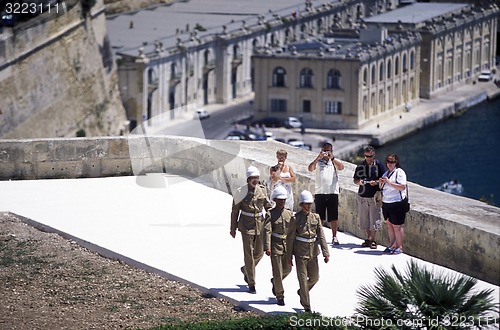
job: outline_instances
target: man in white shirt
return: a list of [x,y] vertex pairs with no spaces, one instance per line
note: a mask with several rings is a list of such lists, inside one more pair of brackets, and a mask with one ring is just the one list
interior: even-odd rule
[[339,242],[337,238],[338,218],[338,204],[339,184],[337,171],[343,170],[344,166],[340,160],[336,159],[333,155],[333,145],[327,142],[323,144],[322,149],[316,158],[309,164],[308,169],[311,172],[315,172],[315,201],[316,211],[320,216],[322,221],[329,221],[332,231],[332,245],[339,245]]

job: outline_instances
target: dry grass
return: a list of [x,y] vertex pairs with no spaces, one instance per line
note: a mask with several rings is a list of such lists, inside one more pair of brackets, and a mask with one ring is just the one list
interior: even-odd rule
[[122,263],[104,258],[81,247],[77,244],[54,234],[42,232],[23,223],[12,214],[0,213],[0,290],[2,297],[0,308],[0,329],[117,329],[122,328],[145,329],[161,324],[169,324],[181,321],[194,321],[237,318],[256,314],[237,310],[228,302],[221,299],[206,297],[199,291],[186,285],[132,267]]

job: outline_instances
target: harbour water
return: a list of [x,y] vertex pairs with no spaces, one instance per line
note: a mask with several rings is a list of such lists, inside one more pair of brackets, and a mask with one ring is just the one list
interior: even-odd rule
[[433,188],[456,178],[462,185],[464,189],[462,196],[477,199],[485,199],[497,206],[500,205],[500,178],[500,98],[492,101],[483,103],[469,109],[460,116],[450,118],[431,127],[419,131],[402,139],[387,144],[377,149],[377,158],[382,161],[388,153],[395,153],[399,155],[402,167],[406,171],[409,181],[428,187]]

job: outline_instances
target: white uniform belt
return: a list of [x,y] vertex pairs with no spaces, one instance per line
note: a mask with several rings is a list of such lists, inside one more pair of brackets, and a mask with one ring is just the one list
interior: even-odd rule
[[275,233],[273,231],[272,236],[282,239],[285,239],[286,237],[286,235],[285,234],[281,234]]
[[305,238],[298,236],[296,236],[295,239],[299,241],[304,242],[311,243],[316,241],[316,238]]
[[265,214],[264,211],[262,211],[259,213],[255,214],[250,212],[241,211],[240,210],[241,214],[248,216],[254,217],[256,215],[261,215],[263,216]]

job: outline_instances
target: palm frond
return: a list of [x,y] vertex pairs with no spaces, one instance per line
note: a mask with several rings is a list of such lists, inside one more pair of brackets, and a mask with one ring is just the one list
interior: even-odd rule
[[[498,316],[498,305],[493,303],[493,289],[477,292],[473,289],[477,284],[477,279],[462,275],[446,275],[442,272],[434,273],[413,261],[409,261],[405,272],[401,272],[393,265],[391,274],[380,268],[375,269],[375,284],[362,286],[357,291],[359,302],[356,312],[359,316],[369,320],[381,319],[392,320],[395,325],[398,319],[413,320],[424,322],[444,316],[456,316],[474,320],[476,326],[481,327],[480,321],[492,315]],[[437,325],[438,329],[444,325]]]

